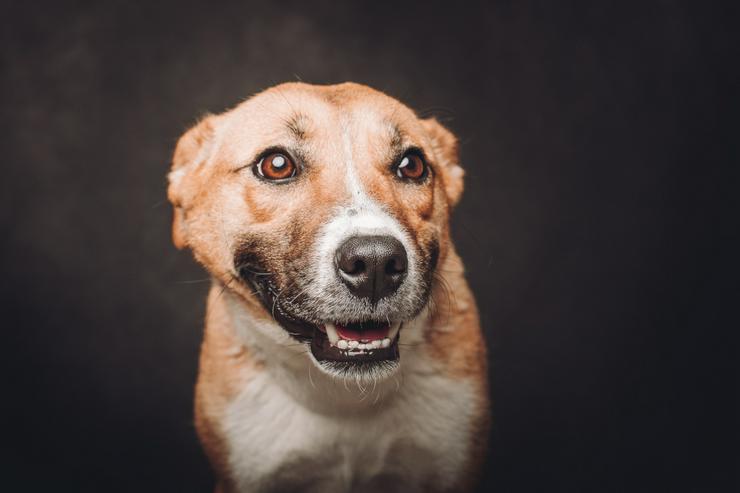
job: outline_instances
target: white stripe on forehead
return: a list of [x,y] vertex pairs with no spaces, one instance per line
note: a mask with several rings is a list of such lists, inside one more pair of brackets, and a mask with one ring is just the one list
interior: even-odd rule
[[333,261],[336,250],[341,244],[352,236],[371,235],[387,235],[396,238],[403,244],[409,259],[409,268],[408,279],[415,279],[417,275],[416,254],[412,239],[399,222],[380,204],[371,198],[366,192],[355,161],[356,144],[364,145],[360,135],[355,141],[352,131],[352,127],[346,119],[341,125],[341,155],[339,160],[344,166],[344,183],[338,186],[344,186],[349,193],[349,201],[338,206],[331,215],[329,220],[321,229],[318,235],[315,253],[317,273],[317,282],[309,291],[315,289],[317,294],[326,290],[328,285],[339,282],[335,275]]
[[344,120],[342,126],[343,160],[345,167],[345,175],[347,188],[350,193],[350,206],[357,209],[365,209],[371,207],[377,208],[366,194],[363,187],[354,162],[354,152],[352,144],[352,139],[351,128],[348,121]]
[[360,132],[370,133],[381,132],[385,130],[385,126],[372,111],[366,108],[352,112],[353,122],[360,124],[353,128],[348,116],[343,117],[340,127],[342,134],[342,160],[345,167],[345,177],[347,190],[350,194],[350,207],[355,209],[357,213],[364,212],[386,213],[387,208],[373,200],[366,192],[359,173],[358,165],[372,165],[369,163],[355,162],[355,152],[359,151],[360,155],[370,155],[366,139],[361,135],[353,135],[353,130],[359,128]]

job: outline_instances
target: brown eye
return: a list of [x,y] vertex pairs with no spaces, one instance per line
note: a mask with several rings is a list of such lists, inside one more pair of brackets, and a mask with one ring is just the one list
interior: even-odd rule
[[413,180],[421,180],[426,176],[427,168],[422,158],[418,155],[410,152],[403,157],[396,167],[396,173],[399,178]]
[[280,153],[273,153],[264,157],[257,165],[256,169],[259,176],[269,180],[283,180],[294,177],[297,173],[297,167],[287,155]]

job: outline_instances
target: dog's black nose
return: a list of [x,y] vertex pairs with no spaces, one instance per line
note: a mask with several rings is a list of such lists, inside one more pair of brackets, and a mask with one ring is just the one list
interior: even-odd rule
[[398,240],[390,236],[355,236],[349,238],[337,249],[335,259],[339,276],[343,281],[356,296],[370,299],[372,303],[376,303],[379,299],[394,293],[402,283],[407,271],[407,255],[404,247]]

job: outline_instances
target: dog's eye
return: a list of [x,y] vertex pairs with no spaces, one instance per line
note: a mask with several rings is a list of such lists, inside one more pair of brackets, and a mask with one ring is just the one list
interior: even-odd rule
[[297,167],[287,155],[280,153],[273,153],[266,156],[258,162],[256,169],[259,176],[269,180],[283,180],[294,177],[297,173]]
[[398,177],[404,179],[418,181],[424,178],[427,173],[427,167],[422,158],[417,153],[407,153],[400,161],[397,165],[395,170]]

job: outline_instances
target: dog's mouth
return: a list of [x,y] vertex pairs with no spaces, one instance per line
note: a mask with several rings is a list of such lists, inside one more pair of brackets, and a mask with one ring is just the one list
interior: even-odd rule
[[313,335],[310,346],[313,356],[319,361],[328,361],[352,363],[362,363],[388,361],[395,361],[399,359],[398,345],[401,322],[394,323],[370,321],[364,321],[343,324],[337,323],[327,323],[317,326]]
[[344,370],[361,367],[367,369],[375,363],[396,363],[399,359],[399,339],[402,322],[365,320],[349,322],[327,322],[319,323],[308,321],[292,313],[279,302],[277,294],[279,290],[273,285],[270,276],[256,274],[265,270],[242,262],[239,268],[240,278],[252,286],[265,308],[273,317],[292,337],[309,345],[311,353],[319,363],[325,363],[335,370]]

